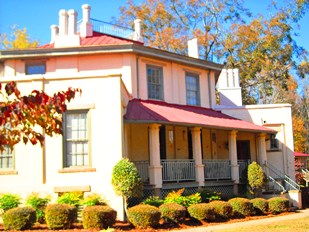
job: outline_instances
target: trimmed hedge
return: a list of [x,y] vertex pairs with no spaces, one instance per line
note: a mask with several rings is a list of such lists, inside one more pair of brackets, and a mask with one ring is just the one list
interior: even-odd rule
[[269,210],[272,214],[277,214],[288,211],[289,205],[289,200],[287,198],[283,197],[273,197],[268,200]]
[[158,226],[161,215],[159,209],[153,206],[140,204],[141,205],[138,205],[128,209],[127,213],[128,219],[132,225],[133,224],[135,227],[143,229],[150,227],[154,228],[154,227]]
[[2,217],[3,221],[4,229],[7,230],[26,230],[31,229],[34,224],[36,221],[36,212],[34,208],[26,206],[28,207],[18,207],[11,209],[10,209],[4,213]]
[[198,220],[214,220],[214,208],[208,203],[198,203],[200,204],[195,204],[188,207],[188,209],[187,209],[190,216],[190,217],[194,218]]
[[225,201],[221,201],[222,200],[218,201],[213,201],[208,204],[212,207],[213,207],[214,211],[214,214],[216,219],[226,219],[224,220],[231,218],[233,214],[233,209],[230,203]]
[[77,220],[77,208],[71,205],[65,204],[51,204],[46,207],[45,213],[45,217],[47,225],[49,229],[69,229],[71,228],[73,223]]
[[235,217],[236,216],[249,216],[254,214],[254,212],[253,203],[249,200],[245,198],[233,198],[228,201],[231,205],[233,209]]
[[117,213],[115,210],[108,206],[87,206],[82,212],[82,222],[84,229],[103,229],[107,228],[111,226],[115,223],[116,219]]
[[268,210],[268,201],[266,199],[262,198],[255,198],[250,201],[253,203],[254,210],[255,208],[255,212],[258,216],[259,215],[267,214]]
[[162,218],[169,220],[173,222],[178,223],[184,221],[186,216],[186,211],[187,211],[185,207],[179,204],[175,203],[163,203],[159,208],[161,215]]

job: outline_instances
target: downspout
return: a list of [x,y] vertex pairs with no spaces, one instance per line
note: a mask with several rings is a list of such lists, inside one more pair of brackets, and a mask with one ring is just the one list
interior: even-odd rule
[[[46,130],[42,129],[42,134],[44,138],[44,141],[42,149],[42,183],[45,184],[46,184],[46,143],[45,145],[46,137],[45,131]],[[42,79],[42,91],[45,92],[45,80],[43,76]]]
[[208,82],[208,88],[209,102],[209,108],[213,108],[212,103],[211,88],[210,73],[211,72],[209,68],[208,70],[207,76]]
[[139,89],[139,58],[137,55],[136,60],[136,77],[137,87],[136,85],[137,89],[137,98],[139,99],[140,98]]

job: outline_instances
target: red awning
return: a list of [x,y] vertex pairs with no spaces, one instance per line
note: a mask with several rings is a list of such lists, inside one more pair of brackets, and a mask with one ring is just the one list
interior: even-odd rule
[[124,117],[125,121],[131,123],[153,123],[170,124],[179,125],[198,126],[210,128],[214,128],[231,130],[248,131],[254,132],[275,133],[275,131],[271,129],[251,123],[246,121],[231,117],[220,112],[207,108],[186,105],[170,104],[162,101],[146,100],[134,99],[129,102],[126,113]]
[[294,152],[294,156],[297,157],[309,157],[309,154],[307,154],[299,152]]

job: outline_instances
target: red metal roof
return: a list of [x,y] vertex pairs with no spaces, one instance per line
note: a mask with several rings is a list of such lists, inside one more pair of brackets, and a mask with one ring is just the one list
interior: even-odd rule
[[294,152],[294,156],[297,157],[309,157],[309,154],[307,154],[299,152]]
[[[128,39],[118,37],[105,34],[96,32],[94,32],[93,36],[84,38],[81,38],[80,45],[81,47],[90,46],[94,46],[111,45],[115,45],[132,44],[134,43],[143,44],[140,42]],[[40,46],[37,48],[54,48],[54,44],[47,44],[45,45]]]
[[234,130],[249,131],[257,132],[274,133],[275,131],[268,128],[235,118],[229,116],[217,111],[207,108],[185,105],[172,104],[160,101],[134,99],[129,102],[126,113],[124,119],[129,122],[145,122],[143,123],[155,122],[164,124],[193,125],[212,128],[230,129]]

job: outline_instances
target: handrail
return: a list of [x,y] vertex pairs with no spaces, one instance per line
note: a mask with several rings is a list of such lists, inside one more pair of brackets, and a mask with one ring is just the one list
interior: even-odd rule
[[285,178],[284,181],[295,190],[300,190],[300,185],[296,183],[296,182],[286,175],[285,174]]
[[268,176],[269,179],[280,187],[283,192],[286,192],[286,190],[283,185],[282,185],[278,182],[271,176]]

